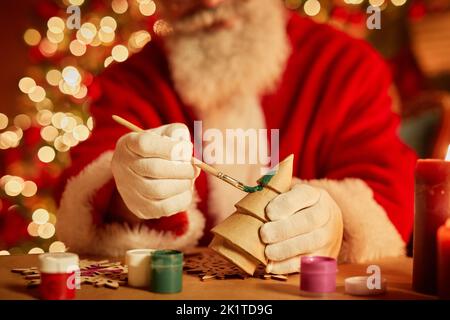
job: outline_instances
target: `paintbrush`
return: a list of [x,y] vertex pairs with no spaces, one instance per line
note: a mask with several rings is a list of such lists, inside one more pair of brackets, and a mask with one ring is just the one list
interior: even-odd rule
[[[272,175],[268,175],[264,176],[258,181],[258,185],[253,187],[251,186],[247,186],[238,180],[224,173],[219,171],[213,167],[205,163],[194,157],[192,157],[192,163],[199,168],[204,171],[214,176],[238,189],[247,193],[251,193],[262,190],[264,186],[268,183]],[[116,115],[112,115],[113,120],[134,132],[143,132],[144,130],[136,125],[121,117]]]

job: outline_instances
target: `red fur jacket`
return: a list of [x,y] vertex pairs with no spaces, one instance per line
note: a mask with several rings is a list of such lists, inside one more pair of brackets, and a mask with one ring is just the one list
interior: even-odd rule
[[[267,129],[280,129],[280,160],[293,152],[295,156],[294,176],[306,182],[326,189],[341,207],[344,221],[344,239],[340,258],[349,261],[358,261],[402,254],[412,229],[413,211],[413,171],[415,156],[400,140],[397,134],[399,119],[391,110],[392,101],[388,93],[391,85],[390,75],[381,58],[363,41],[353,39],[329,26],[315,24],[309,20],[293,15],[289,20],[287,31],[293,49],[280,84],[274,92],[260,98]],[[112,121],[111,114],[118,114],[145,128],[153,128],[167,123],[184,122],[192,129],[194,120],[202,119],[189,106],[183,105],[172,84],[163,47],[163,40],[155,37],[143,50],[123,63],[113,65],[97,78],[90,90],[92,101],[90,109],[96,125],[91,138],[71,151],[72,165],[65,172],[62,181],[57,228],[59,238],[74,251],[115,255],[122,255],[126,249],[138,247],[160,247],[183,248],[200,243],[207,244],[214,221],[214,205],[209,197],[208,178],[202,173],[196,182],[198,200],[189,210],[167,218],[147,221],[134,225],[115,220],[117,192],[111,172],[110,163],[115,144],[119,137],[128,131]]]

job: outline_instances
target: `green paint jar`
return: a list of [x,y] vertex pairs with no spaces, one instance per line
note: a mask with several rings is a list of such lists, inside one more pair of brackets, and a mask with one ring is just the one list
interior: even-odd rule
[[175,250],[157,250],[151,255],[150,278],[150,291],[157,293],[177,293],[182,291],[183,258],[183,253]]

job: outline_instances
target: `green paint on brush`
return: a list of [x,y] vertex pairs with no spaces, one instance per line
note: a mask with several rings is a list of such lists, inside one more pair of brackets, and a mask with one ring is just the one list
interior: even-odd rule
[[274,175],[275,174],[269,174],[265,175],[258,180],[258,185],[256,186],[250,187],[252,186],[244,186],[244,191],[248,193],[252,193],[263,190],[263,189],[270,181]]

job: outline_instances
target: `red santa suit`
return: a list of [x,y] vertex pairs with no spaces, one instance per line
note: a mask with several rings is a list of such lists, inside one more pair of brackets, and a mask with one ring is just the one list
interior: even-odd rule
[[[392,103],[389,93],[391,82],[389,73],[381,58],[364,42],[350,37],[328,26],[318,24],[293,14],[286,25],[292,51],[278,87],[272,92],[260,98],[260,109],[266,129],[280,129],[280,160],[291,153],[295,155],[294,176],[304,182],[326,189],[341,208],[344,222],[344,237],[340,257],[344,261],[359,261],[403,254],[405,241],[410,238],[413,215],[413,171],[415,156],[400,140],[397,134],[399,119],[391,110]],[[191,209],[169,217],[146,221],[133,225],[114,220],[115,199],[119,197],[111,171],[110,165],[116,141],[129,131],[112,121],[111,115],[117,114],[144,128],[153,128],[169,123],[182,122],[192,129],[194,121],[200,119],[192,107],[183,104],[173,85],[164,50],[163,39],[154,36],[153,40],[140,52],[123,63],[113,65],[97,78],[91,89],[92,102],[90,108],[95,124],[91,138],[71,151],[72,165],[64,173],[57,227],[59,237],[71,250],[95,254],[120,255],[127,249],[139,247],[167,247],[181,249],[198,244],[207,245],[210,238],[210,229],[218,220],[218,199],[207,180],[214,179],[202,173],[195,183],[197,198]]]

